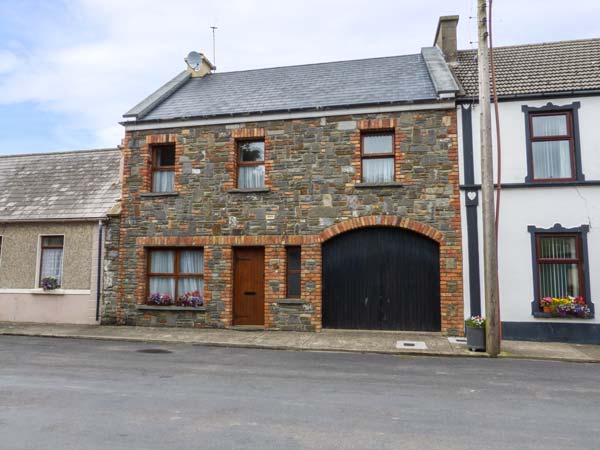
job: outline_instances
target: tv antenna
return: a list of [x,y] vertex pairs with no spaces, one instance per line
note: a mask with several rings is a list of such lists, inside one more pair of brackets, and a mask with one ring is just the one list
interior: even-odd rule
[[215,40],[216,42],[215,34],[215,30],[219,28],[216,26],[211,26],[210,28],[212,29],[213,47],[213,65],[216,66],[216,53]]

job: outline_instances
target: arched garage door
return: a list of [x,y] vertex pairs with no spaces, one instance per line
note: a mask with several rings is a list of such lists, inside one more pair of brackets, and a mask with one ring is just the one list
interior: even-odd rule
[[323,328],[440,331],[440,300],[439,246],[435,241],[414,232],[397,228],[363,228],[344,233],[323,243]]

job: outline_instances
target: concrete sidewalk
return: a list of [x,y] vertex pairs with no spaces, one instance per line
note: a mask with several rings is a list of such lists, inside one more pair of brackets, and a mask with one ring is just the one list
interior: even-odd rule
[[[464,357],[486,357],[486,353],[470,352],[465,344],[437,333],[394,332],[326,330],[319,333],[286,332],[282,331],[244,331],[225,329],[150,328],[145,327],[33,324],[0,323],[0,335],[8,335],[133,341],[153,343],[185,343],[197,345],[306,351],[323,351],[376,353],[402,355],[455,356]],[[502,357],[600,363],[600,346],[557,343],[548,343],[517,341],[504,341],[502,345]]]

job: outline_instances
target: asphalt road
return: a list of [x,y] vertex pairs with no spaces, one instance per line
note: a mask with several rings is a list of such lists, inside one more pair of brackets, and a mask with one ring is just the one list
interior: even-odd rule
[[[600,365],[535,361],[416,357],[213,348],[188,345],[156,345],[120,342],[0,336],[0,450],[57,449],[153,450],[158,449],[470,449],[600,449]],[[141,353],[149,349],[163,349],[172,353]]]

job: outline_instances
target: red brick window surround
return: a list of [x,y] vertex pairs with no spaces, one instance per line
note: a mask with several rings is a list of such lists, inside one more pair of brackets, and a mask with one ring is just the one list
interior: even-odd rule
[[265,144],[264,139],[245,139],[236,141],[237,180],[237,187],[240,189],[260,189],[265,187]]
[[176,158],[176,153],[175,144],[159,144],[153,145],[151,149],[152,153],[151,162],[152,171],[151,178],[151,191],[157,193],[170,193],[175,192],[175,180]]
[[395,181],[395,135],[393,130],[378,130],[376,131],[365,131],[361,132],[361,181],[364,183],[390,183]]
[[162,248],[148,248],[147,271],[147,281],[148,303],[167,306],[180,303],[184,297],[202,297],[204,288],[204,258],[203,249],[195,247],[189,248]]
[[287,298],[300,298],[301,294],[301,246],[286,246],[286,294]]

